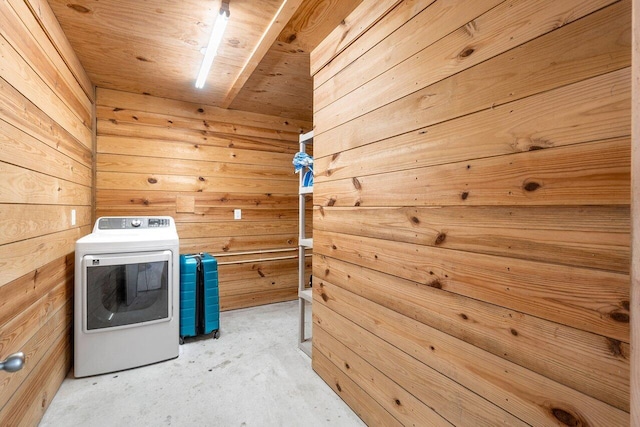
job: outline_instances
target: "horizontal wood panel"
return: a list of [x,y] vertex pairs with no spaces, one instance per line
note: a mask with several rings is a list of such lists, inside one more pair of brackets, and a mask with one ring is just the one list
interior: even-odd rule
[[332,233],[314,230],[314,254],[324,255],[427,285],[434,285],[447,291],[484,301],[629,343],[629,279],[629,275],[583,268],[571,267],[432,247],[413,244]]
[[[546,0],[497,2],[488,2],[459,3],[444,12],[437,4],[396,32],[383,43],[361,57],[360,63],[352,64],[359,79],[351,79],[337,75],[332,80],[333,87],[339,88],[328,96],[323,93],[327,85],[316,89],[319,100],[316,104],[316,120],[324,122],[328,117],[340,118],[341,123],[400,98],[449,76],[467,69],[557,28],[560,20],[564,26],[614,1],[615,0],[569,0],[549,4]],[[331,100],[339,99],[330,108],[335,112],[330,114],[321,110]],[[393,47],[391,55],[384,55],[389,47]],[[415,39],[424,41],[416,45]],[[344,113],[339,110],[349,108]],[[441,21],[451,24],[445,26]],[[407,33],[413,36],[407,39]]]
[[432,165],[550,148],[591,141],[630,136],[630,67],[619,70],[493,108],[401,135],[376,143],[341,152],[337,155],[314,158],[314,183],[347,177],[347,173],[366,170],[368,174],[373,174]]
[[[318,230],[405,242],[450,249],[561,264],[618,271],[624,273],[629,273],[630,246],[629,233],[629,211],[626,206],[614,207],[578,207],[573,208],[545,207],[526,208],[520,207],[453,207],[431,208],[316,208],[314,218],[314,227]],[[615,232],[612,228],[617,225],[621,226]],[[604,228],[598,228],[598,223],[602,224]],[[594,222],[593,218],[604,219]]]
[[[2,227],[0,229],[0,245],[63,231],[75,227],[91,226],[92,213],[90,206],[27,205],[13,204],[0,204],[0,215]],[[76,226],[71,224],[71,209],[76,209]]]
[[296,300],[298,292],[296,287],[291,289],[272,290],[258,293],[248,293],[229,296],[220,299],[220,310],[222,311],[231,310],[275,303],[280,302]]
[[90,141],[91,133],[88,127],[90,123],[82,122],[66,104],[58,98],[54,91],[45,83],[40,75],[29,66],[21,56],[9,43],[4,37],[0,36],[0,54],[5,59],[0,65],[0,76],[13,86],[25,96],[30,99],[44,112],[60,124],[79,141]]
[[628,205],[630,195],[630,138],[620,138],[606,141],[526,152],[509,155],[369,176],[362,176],[327,182],[320,182],[314,185],[314,204],[326,206],[418,206],[451,205],[603,205],[607,204]]
[[[73,292],[73,286],[71,277],[66,277],[41,298],[24,311],[20,313],[8,322],[0,326],[2,332],[1,339],[3,351],[8,355],[20,351],[27,346],[30,340],[37,335],[39,329],[48,323],[55,315],[60,310],[66,312],[66,306],[70,301],[71,295]],[[7,383],[3,381],[3,387]],[[5,390],[0,390],[1,394]],[[2,402],[7,402],[3,398]]]
[[42,111],[30,100],[26,98],[0,76],[0,110],[3,120],[75,160],[86,165],[91,163],[92,156],[89,142],[83,142],[76,139],[59,124]]
[[[376,336],[483,396],[531,425],[555,425],[554,419],[561,418],[580,420],[586,425],[598,425],[610,423],[614,425],[626,425],[628,413],[564,386],[512,363],[474,347],[392,311],[384,309],[325,281],[314,287],[314,322],[348,347],[364,351],[369,347],[357,343],[368,342]],[[375,360],[379,355],[371,355]],[[451,399],[459,399],[459,394]]]
[[92,104],[95,100],[94,93],[94,86],[63,31],[58,21],[46,0],[28,0],[25,2],[18,0],[10,0],[13,8],[17,11],[18,15],[23,16],[27,14],[26,6],[37,20],[39,25],[44,31],[51,42],[59,53],[66,65],[70,70]]
[[388,412],[373,398],[317,349],[313,348],[312,367],[335,393],[340,396],[367,425],[402,426],[402,424]]
[[[418,363],[429,367],[530,425],[626,425],[629,421],[629,270],[630,120],[631,1],[596,0],[563,2],[510,0],[489,2],[404,1],[394,9],[377,15],[372,26],[350,34],[351,41],[314,75],[314,170],[314,326],[315,354],[325,358],[324,379],[334,382],[338,372],[347,376],[354,366],[371,365],[407,393],[421,399],[420,383],[431,377]],[[370,373],[361,391],[383,407],[390,399],[378,392],[380,382]],[[453,394],[443,402],[467,401],[456,386],[436,387],[437,392]],[[427,424],[417,415],[404,420],[404,424]],[[459,421],[455,412],[449,419],[453,425],[484,423]],[[371,7],[363,2],[357,12],[367,14]]]
[[208,144],[223,147],[280,152],[286,152],[292,154],[296,152],[297,144],[291,141],[287,142],[281,142],[268,139],[257,138],[241,137],[217,132],[203,131],[195,129],[185,128],[171,128],[151,126],[142,126],[135,123],[122,123],[115,121],[98,119],[97,126],[99,135],[106,135],[123,136],[135,138],[163,139],[165,140],[191,142],[198,144]]
[[420,0],[416,1],[403,1],[378,20],[376,24],[376,31],[372,31],[368,32],[366,37],[358,37],[337,56],[313,74],[314,93],[317,88],[328,81],[331,82],[331,78],[355,61],[362,55],[374,47],[406,22],[411,20],[418,14],[431,5],[435,1],[431,0]]
[[220,178],[215,176],[202,175],[190,176],[158,174],[120,173],[98,171],[96,175],[96,187],[101,189],[124,190],[180,191],[191,192],[208,192],[213,191],[218,192],[241,193],[249,194],[264,193],[293,194],[298,187],[294,180],[275,179],[265,180],[237,179],[233,177]]
[[[338,59],[343,63],[350,59],[349,70],[341,73],[335,71],[339,65],[332,62],[318,73],[318,83],[325,79],[331,69],[335,74],[323,84],[315,86],[314,97],[314,111],[317,113],[332,102],[341,102],[336,101],[362,86],[404,61],[412,61],[414,55],[437,42],[455,30],[462,31],[468,26],[467,38],[472,39],[479,32],[485,30],[483,23],[477,22],[483,18],[477,18],[490,9],[504,2],[504,0],[484,0],[480,1],[466,0],[454,2],[425,0],[412,3],[420,4],[424,9],[415,16],[401,16],[399,12],[413,2],[404,2],[380,20],[376,28],[376,37],[387,36],[367,51],[344,52]],[[369,37],[364,37],[357,40],[350,48],[360,44],[370,45]],[[395,30],[388,35],[386,30],[387,25]],[[434,72],[435,68],[425,69],[423,73]],[[451,57],[443,52],[437,57]],[[430,57],[425,51],[420,58]],[[456,52],[451,59],[455,58],[461,63]],[[478,45],[483,46],[482,40],[478,40]],[[401,68],[408,69],[403,64]],[[406,37],[409,33],[413,37]]]
[[[248,113],[246,123],[241,119],[245,113],[238,111],[231,116],[216,109],[202,116],[200,106],[157,99],[157,105],[151,105],[145,97],[110,91],[98,91],[98,125],[96,171],[96,216],[139,215],[169,215],[175,218],[183,253],[208,252],[220,255],[221,305],[225,310],[292,299],[296,297],[295,281],[275,279],[265,272],[281,261],[295,262],[294,254],[282,254],[280,250],[296,248],[298,229],[297,212],[298,176],[294,174],[292,160],[297,148],[298,133],[283,130],[278,120]],[[254,266],[258,266],[257,280],[244,280],[244,275],[251,274]],[[279,272],[295,278],[295,264]],[[243,209],[241,220],[234,220],[234,209]],[[229,274],[224,271],[231,266],[237,266],[239,270]],[[108,100],[101,98],[101,93],[107,93]],[[223,277],[230,281],[225,286]]]
[[[268,279],[278,277],[283,272],[297,271],[298,262],[297,257],[293,259],[270,261],[266,260],[262,261],[257,261],[252,263],[219,265],[219,278],[221,285],[227,279],[235,281],[249,281],[264,278]],[[223,262],[222,257],[217,260]],[[311,264],[311,259],[306,262]]]
[[270,278],[265,278],[253,279],[250,281],[225,280],[223,285],[220,288],[220,298],[226,298],[227,296],[256,293],[283,289],[296,290],[297,292],[297,270],[292,270],[288,272],[283,272],[277,276]]
[[298,224],[296,220],[264,221],[254,221],[246,222],[231,220],[212,223],[183,223],[177,224],[178,234],[183,238],[198,238],[215,237],[220,235],[231,236],[244,236],[259,235],[278,234],[295,232]]
[[0,246],[0,286],[31,272],[52,261],[73,252],[75,248],[75,241],[84,235],[89,234],[91,230],[90,225],[78,228],[74,228],[27,240],[12,243]]
[[402,0],[394,0],[374,1],[366,0],[357,8],[335,29],[311,52],[311,73],[312,75],[329,62],[351,44],[379,20],[383,16],[399,4]]
[[[321,306],[314,325],[314,347],[327,356],[337,366],[341,366],[348,375],[372,394],[380,394],[380,388],[391,395],[376,396],[378,401],[388,402],[386,409],[394,416],[406,424],[418,423],[422,425],[496,425],[524,426],[527,424],[497,407],[454,381],[425,365],[382,340],[361,330],[355,325],[350,325],[348,321],[340,322],[344,332],[359,335],[359,345],[352,350],[332,336],[336,331],[325,332],[322,327],[326,317],[337,316]],[[420,378],[416,378],[415,372],[421,372]],[[381,372],[386,372],[387,377]]]
[[196,209],[227,208],[274,209],[297,209],[298,203],[298,196],[293,194],[285,195],[267,193],[263,194],[256,194],[218,193],[214,192],[206,193],[202,192],[154,191],[118,190],[96,189],[96,202],[99,209],[111,206],[139,208],[146,207],[153,209],[157,207],[167,208],[176,206],[176,198],[181,195],[194,197]]
[[[438,426],[451,426],[437,405],[429,406],[430,402],[423,402],[369,364],[364,360],[332,338],[320,328],[314,328],[314,348],[322,353],[336,366],[343,367],[343,371],[358,385],[375,399],[393,416],[405,425]],[[406,366],[402,366],[400,360],[394,369],[401,370],[406,370]],[[433,390],[447,392],[448,390],[438,389],[438,382],[434,381]],[[460,414],[465,410],[459,407]]]
[[182,159],[229,163],[260,164],[265,163],[284,167],[286,164],[290,165],[293,172],[292,160],[294,153],[282,153],[267,151],[250,150],[232,147],[221,147],[207,144],[205,140],[193,142],[176,139],[167,141],[151,138],[143,138],[123,136],[112,136],[98,135],[97,140],[97,149],[99,153],[106,153],[136,156],[144,153],[155,158],[170,159]]
[[4,325],[19,314],[24,312],[32,305],[66,279],[71,280],[73,275],[74,257],[70,255],[67,255],[54,260],[31,272],[19,278],[0,287],[0,325]]
[[12,397],[0,412],[0,422],[4,425],[36,425],[41,419],[71,367],[72,359],[72,347],[70,338],[71,326],[65,332],[61,333],[40,362],[35,368],[25,382],[29,387],[22,386]]
[[[67,305],[56,312],[40,329],[34,328],[37,331],[30,340],[23,344],[20,349],[25,355],[25,364],[23,369],[18,372],[6,376],[6,381],[3,381],[0,387],[0,402],[7,402],[20,385],[29,375],[40,362],[47,351],[60,336],[64,333],[68,333],[73,323],[72,305],[70,299]],[[73,280],[69,278],[69,283]],[[10,353],[9,349],[6,354]]]
[[257,179],[290,179],[294,174],[291,159],[285,165],[275,164],[266,164],[259,167],[257,165],[191,160],[173,159],[172,164],[169,170],[155,157],[105,154],[97,154],[96,167],[100,170],[106,172],[162,174],[167,173],[174,175],[199,175],[205,171],[208,176],[212,177],[225,178],[231,176],[235,178],[259,180]]
[[89,187],[91,186],[91,167],[72,159],[5,122],[0,119],[0,160],[27,169],[66,180]]
[[[93,89],[55,20],[47,2],[8,0],[0,3],[0,176],[0,341],[3,357],[18,351],[25,351],[26,366],[18,373],[4,375],[0,380],[0,425],[37,425],[71,366],[72,351],[71,338],[74,249],[76,240],[90,231],[92,211],[93,113]],[[71,223],[72,209],[76,214],[75,224]]]
[[169,99],[107,89],[99,87],[97,91],[99,106],[106,106],[135,111],[163,114],[171,116],[231,123],[247,125],[288,132],[301,133],[311,130],[312,126],[310,122],[250,112],[224,109],[207,105],[200,105],[192,103]]
[[[13,1],[11,5],[7,2],[0,3],[0,23],[1,33],[30,65],[33,69],[37,69],[40,75],[46,83],[66,105],[68,105],[80,121],[90,127],[92,106],[90,100],[66,65],[56,49],[40,26],[36,18],[32,15],[24,2]],[[38,42],[33,42],[32,38]]]
[[[485,109],[491,108],[565,85],[630,66],[630,2],[625,0],[500,55],[492,59],[419,90],[377,109],[367,108],[368,113],[337,127],[341,121],[335,117],[323,122],[316,116],[315,155],[321,157],[458,117]],[[349,110],[334,111],[343,115],[348,114]]]
[[329,257],[316,257],[314,261],[314,276],[317,287],[327,282],[366,299],[369,306],[379,305],[495,355],[494,360],[505,359],[541,376],[605,401],[615,406],[628,410],[628,387],[629,363],[627,355],[631,352],[629,345],[597,335],[581,331],[516,311],[505,309],[495,305],[451,293],[440,289],[351,264]]
[[86,205],[91,205],[91,187],[81,185],[1,162],[0,163],[0,175],[4,176],[0,183],[0,203],[14,203],[45,204]]
[[215,256],[226,253],[249,251],[257,251],[273,249],[297,248],[298,234],[295,233],[276,235],[244,236],[230,236],[203,238],[196,238],[192,239],[180,238],[180,249],[181,253],[187,253],[208,252]]
[[214,134],[224,134],[237,136],[254,137],[275,140],[297,142],[299,137],[299,133],[295,131],[289,132],[245,125],[241,124],[218,121],[178,117],[171,115],[153,113],[142,111],[131,111],[118,108],[98,106],[97,113],[101,120],[105,120],[115,124],[131,124],[151,126],[173,129],[185,129],[198,130],[202,132],[210,132]]
[[[168,208],[164,209],[160,207],[151,208],[145,207],[112,206],[99,209],[95,212],[97,216],[117,216],[118,212],[133,216],[145,216],[149,214],[152,208],[153,215],[166,215],[171,216],[175,219],[176,223],[204,223],[218,221],[222,221],[227,222],[234,219],[234,207],[210,207],[204,208],[196,207],[192,213],[188,212],[176,212],[176,208]],[[291,209],[261,209],[243,208],[241,214],[243,219],[234,222],[263,221],[272,220],[276,221],[281,220],[293,220],[298,218],[298,211]],[[190,199],[191,196],[184,196]]]

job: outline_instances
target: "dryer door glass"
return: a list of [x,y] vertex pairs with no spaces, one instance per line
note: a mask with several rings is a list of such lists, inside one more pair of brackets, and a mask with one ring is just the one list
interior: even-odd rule
[[90,260],[85,259],[86,277],[86,323],[87,330],[92,330],[130,325],[161,320],[169,318],[169,294],[170,264],[169,259],[155,260],[148,257],[139,257],[121,258],[92,256]]

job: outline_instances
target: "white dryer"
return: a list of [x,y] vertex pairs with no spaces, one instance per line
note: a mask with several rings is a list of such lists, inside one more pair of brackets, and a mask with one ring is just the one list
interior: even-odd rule
[[83,377],[133,368],[177,357],[179,349],[179,240],[173,217],[102,217],[97,220],[92,233],[76,241],[74,309],[74,376]]

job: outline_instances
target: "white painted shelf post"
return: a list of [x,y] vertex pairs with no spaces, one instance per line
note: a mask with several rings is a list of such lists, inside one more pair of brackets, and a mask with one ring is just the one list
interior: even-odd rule
[[[299,250],[298,281],[299,317],[299,336],[298,345],[300,349],[310,357],[312,348],[311,341],[311,337],[306,336],[306,305],[308,302],[311,308],[312,300],[312,290],[306,287],[305,274],[305,249],[313,247],[313,238],[306,238],[305,223],[306,201],[306,194],[312,194],[313,190],[312,186],[303,186],[303,177],[308,168],[303,168],[300,172],[299,183]],[[313,131],[300,135],[300,152],[306,152],[307,146],[313,143]]]

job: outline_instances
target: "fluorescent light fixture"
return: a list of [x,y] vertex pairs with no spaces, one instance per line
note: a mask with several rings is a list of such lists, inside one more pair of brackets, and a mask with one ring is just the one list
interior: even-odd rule
[[195,87],[199,89],[203,88],[220,44],[230,15],[229,8],[229,4],[223,0],[218,16],[216,18],[214,25],[197,79],[195,85]]

